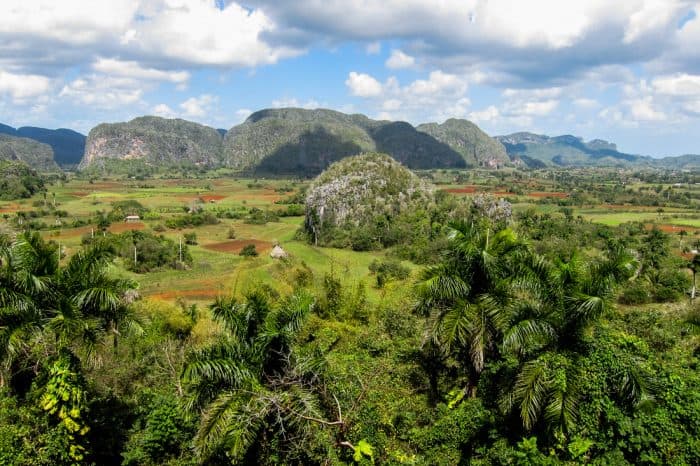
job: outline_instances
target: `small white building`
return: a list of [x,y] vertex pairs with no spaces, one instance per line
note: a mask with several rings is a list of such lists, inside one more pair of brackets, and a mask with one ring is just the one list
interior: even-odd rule
[[140,220],[140,216],[136,215],[129,215],[125,217],[125,221],[126,223],[130,223],[139,222]]
[[270,256],[275,259],[280,259],[288,257],[288,253],[282,249],[279,245],[275,245],[270,254]]

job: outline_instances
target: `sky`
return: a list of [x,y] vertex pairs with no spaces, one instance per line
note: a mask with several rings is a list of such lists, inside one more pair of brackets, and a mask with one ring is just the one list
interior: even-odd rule
[[238,2],[221,0],[2,0],[0,7],[0,122],[14,126],[68,127],[85,133],[101,122],[125,121],[146,114],[186,119],[225,129],[243,121],[252,111],[272,107],[330,108],[380,119],[404,120],[413,124],[457,118],[470,119],[491,135],[528,131],[549,135],[574,134],[587,140],[598,138],[615,142],[621,151],[657,156],[700,152],[700,1],[672,0],[251,0]]

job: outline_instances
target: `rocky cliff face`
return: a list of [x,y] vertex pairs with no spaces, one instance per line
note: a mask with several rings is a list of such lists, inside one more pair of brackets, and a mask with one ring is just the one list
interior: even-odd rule
[[125,123],[102,124],[92,129],[87,138],[84,155],[79,168],[86,168],[102,159],[119,159],[123,160],[140,159],[149,164],[172,165],[189,164],[213,168],[221,165],[222,141],[221,135],[216,129],[180,119],[167,119],[156,117],[140,117]]
[[433,188],[387,154],[369,153],[347,158],[332,165],[314,180],[308,191],[306,201],[306,229],[316,238],[322,237],[322,230],[337,227],[357,227],[370,222],[378,216],[384,216],[388,219],[428,204],[433,200]]
[[0,160],[16,161],[20,161],[37,170],[47,171],[48,170],[59,170],[54,160],[54,155],[50,146],[31,139],[0,134]]

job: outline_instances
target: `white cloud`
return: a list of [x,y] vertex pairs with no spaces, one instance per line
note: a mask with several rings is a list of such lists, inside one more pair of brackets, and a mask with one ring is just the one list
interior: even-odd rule
[[376,97],[382,94],[382,86],[380,82],[368,74],[353,72],[349,73],[348,79],[344,82],[349,89],[352,95],[360,97]]
[[592,109],[600,107],[600,103],[597,100],[589,98],[581,97],[582,98],[577,98],[573,100],[573,104],[577,107],[583,109]]
[[197,97],[190,97],[178,106],[183,110],[186,117],[199,118],[211,115],[213,108],[218,102],[218,97],[208,94],[203,94]]
[[190,78],[190,73],[186,71],[165,71],[152,68],[148,68],[142,67],[137,61],[124,61],[116,59],[104,58],[99,58],[93,63],[92,68],[96,71],[110,76],[125,77],[144,80],[162,81],[166,81],[178,84],[185,84]]
[[652,98],[649,96],[644,98],[631,100],[625,103],[629,108],[631,118],[637,121],[659,121],[666,120],[667,116],[663,112],[659,111],[654,108]]
[[669,76],[663,76],[656,78],[652,81],[652,86],[658,93],[674,96],[696,96],[700,97],[700,75],[692,75],[684,73],[681,73]]
[[321,107],[321,104],[317,101],[312,99],[304,102],[299,101],[297,98],[282,98],[280,99],[276,99],[272,101],[271,106],[274,108],[287,108],[291,107],[298,108],[311,109],[315,109]]
[[385,64],[387,68],[394,69],[412,68],[415,64],[415,58],[409,55],[398,49],[393,49],[390,56],[386,61]]
[[169,118],[176,116],[175,112],[167,104],[161,103],[152,108],[151,112],[158,116]]
[[0,94],[7,94],[15,101],[21,101],[30,98],[35,98],[44,94],[50,89],[50,79],[44,76],[37,75],[15,74],[0,70]]
[[482,110],[471,112],[469,115],[469,119],[473,121],[478,123],[485,122],[489,122],[496,119],[500,117],[500,113],[497,107],[493,105],[487,107]]
[[320,40],[341,41],[345,40],[370,42],[401,38],[402,52],[429,66],[453,72],[462,72],[471,65],[488,71],[487,76],[507,77],[512,81],[573,80],[585,73],[602,66],[646,62],[674,52],[682,42],[684,49],[697,50],[698,32],[690,32],[700,21],[693,20],[692,25],[684,27],[685,38],[674,41],[679,21],[698,4],[694,0],[630,0],[612,3],[608,0],[538,0],[527,2],[516,0],[443,0],[438,3],[419,0],[385,0],[381,2],[369,2],[365,0],[299,0],[295,2],[281,2],[274,0],[254,0],[276,24],[275,34],[282,38],[294,31],[305,31],[296,37],[309,43]]
[[396,77],[392,76],[382,83],[372,76],[364,73],[351,72],[345,82],[351,95],[368,99],[376,106],[378,118],[407,120],[416,123],[425,120],[427,112],[429,117],[435,119],[444,119],[450,117],[460,117],[465,116],[471,103],[467,95],[468,83],[466,78],[438,70],[434,70],[425,78],[415,80],[402,86]]
[[114,78],[95,74],[78,78],[63,86],[58,97],[68,99],[76,103],[98,109],[112,109],[130,105],[140,102],[143,94],[143,89],[137,81],[129,78]]

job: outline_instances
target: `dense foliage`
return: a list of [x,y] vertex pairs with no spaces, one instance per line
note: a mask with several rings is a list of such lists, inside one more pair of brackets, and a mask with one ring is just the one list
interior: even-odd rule
[[4,134],[0,134],[0,161],[20,161],[25,163],[34,169],[46,171],[58,170],[51,147],[47,145],[28,138],[12,136]]
[[0,200],[10,200],[22,198],[27,198],[43,190],[45,185],[44,179],[34,170],[26,164],[22,162],[18,162],[4,161],[0,160]]
[[[349,248],[344,250],[318,247],[290,239],[302,218],[278,219],[276,208],[299,205],[318,185],[278,202],[191,202],[204,183],[193,182],[184,199],[164,207],[151,197],[84,196],[88,212],[76,219],[64,195],[24,202],[34,208],[9,216],[0,236],[0,464],[192,465],[197,464],[410,464],[414,465],[697,464],[700,457],[700,301],[692,299],[700,259],[692,250],[700,244],[692,229],[681,235],[661,222],[624,222],[615,227],[586,220],[578,202],[604,198],[664,202],[669,210],[696,202],[691,188],[623,184],[616,179],[631,173],[601,173],[551,172],[547,186],[578,186],[577,196],[536,199],[524,206],[516,197],[475,193],[462,197],[431,190],[388,157],[372,155],[361,164],[347,158],[333,177],[319,177],[319,187],[347,175],[343,204],[324,204],[324,213],[358,208],[358,223],[342,222],[325,233],[329,244]],[[82,220],[81,228],[20,233],[54,217],[66,222]],[[503,177],[488,175],[493,186],[512,181],[514,190],[534,181],[516,171]],[[279,234],[289,257],[273,260],[263,239]],[[257,194],[273,183],[257,179],[236,184],[235,196],[247,187]],[[295,181],[266,188],[271,199],[293,191]],[[461,176],[473,182],[473,173],[430,172],[434,182]],[[638,174],[653,183],[668,183],[667,174]],[[125,225],[123,216],[139,214],[144,222]],[[168,194],[184,189],[166,182]],[[221,269],[208,262],[221,255]]]

